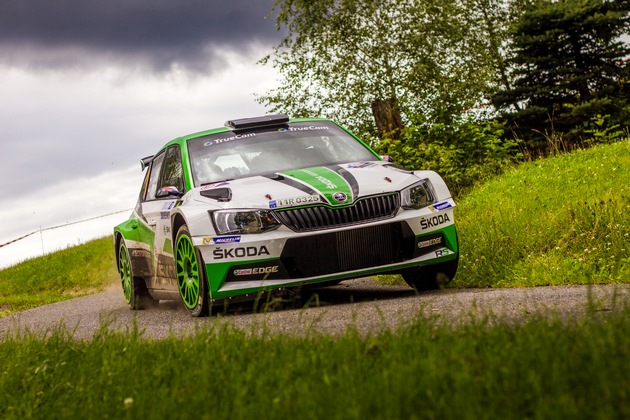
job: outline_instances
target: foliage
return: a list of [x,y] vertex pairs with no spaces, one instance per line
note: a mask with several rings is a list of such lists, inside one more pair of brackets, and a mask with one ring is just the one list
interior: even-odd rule
[[43,339],[32,335],[9,337],[0,342],[0,417],[4,419],[41,418],[224,418],[243,419],[261,416],[271,419],[301,418],[386,419],[421,418],[629,418],[630,406],[626,391],[630,388],[630,366],[627,362],[627,350],[630,346],[630,308],[622,303],[620,312],[598,313],[596,305],[569,323],[556,316],[527,318],[514,324],[491,316],[480,320],[471,315],[465,323],[451,324],[436,318],[419,318],[400,330],[364,336],[351,329],[336,338],[312,333],[304,337],[269,333],[261,325],[244,332],[219,323],[203,327],[190,336],[156,341],[143,338],[136,325],[126,334],[109,331],[105,323],[90,341],[73,340],[63,327]]
[[494,105],[502,111],[510,126],[531,150],[544,150],[547,145],[546,138],[560,136],[571,146],[589,137],[588,126],[590,121],[600,115],[611,115],[611,126],[628,121],[623,114],[630,98],[628,80],[630,68],[623,59],[630,53],[630,47],[618,38],[628,30],[630,22],[629,16],[630,2],[623,0],[534,0],[529,2],[514,28],[512,50],[513,86],[496,93],[493,98]]
[[630,140],[616,143],[533,161],[522,165],[476,188],[462,199],[455,210],[461,250],[459,271],[452,285],[462,287],[501,287],[630,282]]
[[113,238],[107,237],[26,261],[0,271],[0,316],[14,312],[99,291],[111,284],[118,278],[114,259],[113,244]]
[[442,124],[423,124],[413,125],[406,129],[401,140],[385,139],[375,145],[375,149],[383,155],[388,155],[393,158],[394,162],[408,169],[434,170],[444,178],[449,188],[458,195],[475,184],[501,172],[516,162],[519,155],[518,146],[515,141],[504,140],[503,125],[495,120],[477,122],[470,118],[450,125]]
[[589,122],[584,124],[584,132],[588,137],[585,142],[595,144],[606,144],[618,142],[628,137],[628,127],[622,127],[619,122],[615,121],[617,119],[607,115],[596,114],[590,118]]
[[373,103],[380,101],[391,101],[407,122],[411,115],[422,114],[431,123],[449,124],[451,120],[480,102],[499,86],[508,87],[507,68],[501,52],[506,44],[507,29],[513,15],[510,1],[496,0],[469,0],[458,2],[443,2],[407,0],[393,2],[381,0],[322,0],[315,2],[308,0],[276,0],[277,26],[288,33],[272,54],[262,59],[260,63],[273,65],[282,76],[279,86],[258,99],[274,112],[284,112],[294,117],[321,116],[338,120],[361,136],[375,133],[375,127],[370,114]]

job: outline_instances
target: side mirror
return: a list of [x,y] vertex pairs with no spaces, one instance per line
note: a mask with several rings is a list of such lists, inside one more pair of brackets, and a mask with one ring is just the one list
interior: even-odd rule
[[157,191],[156,196],[156,198],[177,197],[181,197],[185,194],[181,192],[180,192],[177,187],[171,186],[168,186],[161,188]]
[[382,155],[380,156],[382,160],[387,162],[391,163],[393,162],[393,158],[391,156],[387,155]]

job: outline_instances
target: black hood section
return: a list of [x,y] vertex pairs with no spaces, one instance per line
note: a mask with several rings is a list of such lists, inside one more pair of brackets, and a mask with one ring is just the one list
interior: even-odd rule
[[280,174],[274,174],[270,175],[262,175],[267,178],[295,188],[307,194],[312,195],[319,195],[319,193],[313,189],[305,185],[290,178],[286,178]]
[[358,198],[360,193],[359,189],[359,185],[355,177],[348,171],[344,168],[338,165],[333,166],[326,167],[336,172],[343,177],[350,186],[352,190],[353,194],[356,200]]

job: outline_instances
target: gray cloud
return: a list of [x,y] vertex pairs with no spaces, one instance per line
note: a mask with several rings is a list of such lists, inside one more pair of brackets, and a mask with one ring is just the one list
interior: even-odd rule
[[0,61],[19,66],[64,68],[89,65],[91,56],[99,61],[104,58],[118,62],[128,62],[137,65],[147,65],[155,71],[167,71],[175,65],[194,71],[202,71],[213,66],[213,49],[227,47],[245,51],[253,44],[270,46],[277,44],[281,36],[275,27],[275,18],[270,15],[274,0],[123,0],[5,0],[0,3]]

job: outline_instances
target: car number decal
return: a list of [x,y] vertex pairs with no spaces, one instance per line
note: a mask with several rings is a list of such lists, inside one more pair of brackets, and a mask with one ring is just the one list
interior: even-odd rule
[[269,208],[272,209],[309,204],[322,202],[320,195],[310,195],[308,196],[296,197],[292,198],[273,200],[269,201]]

